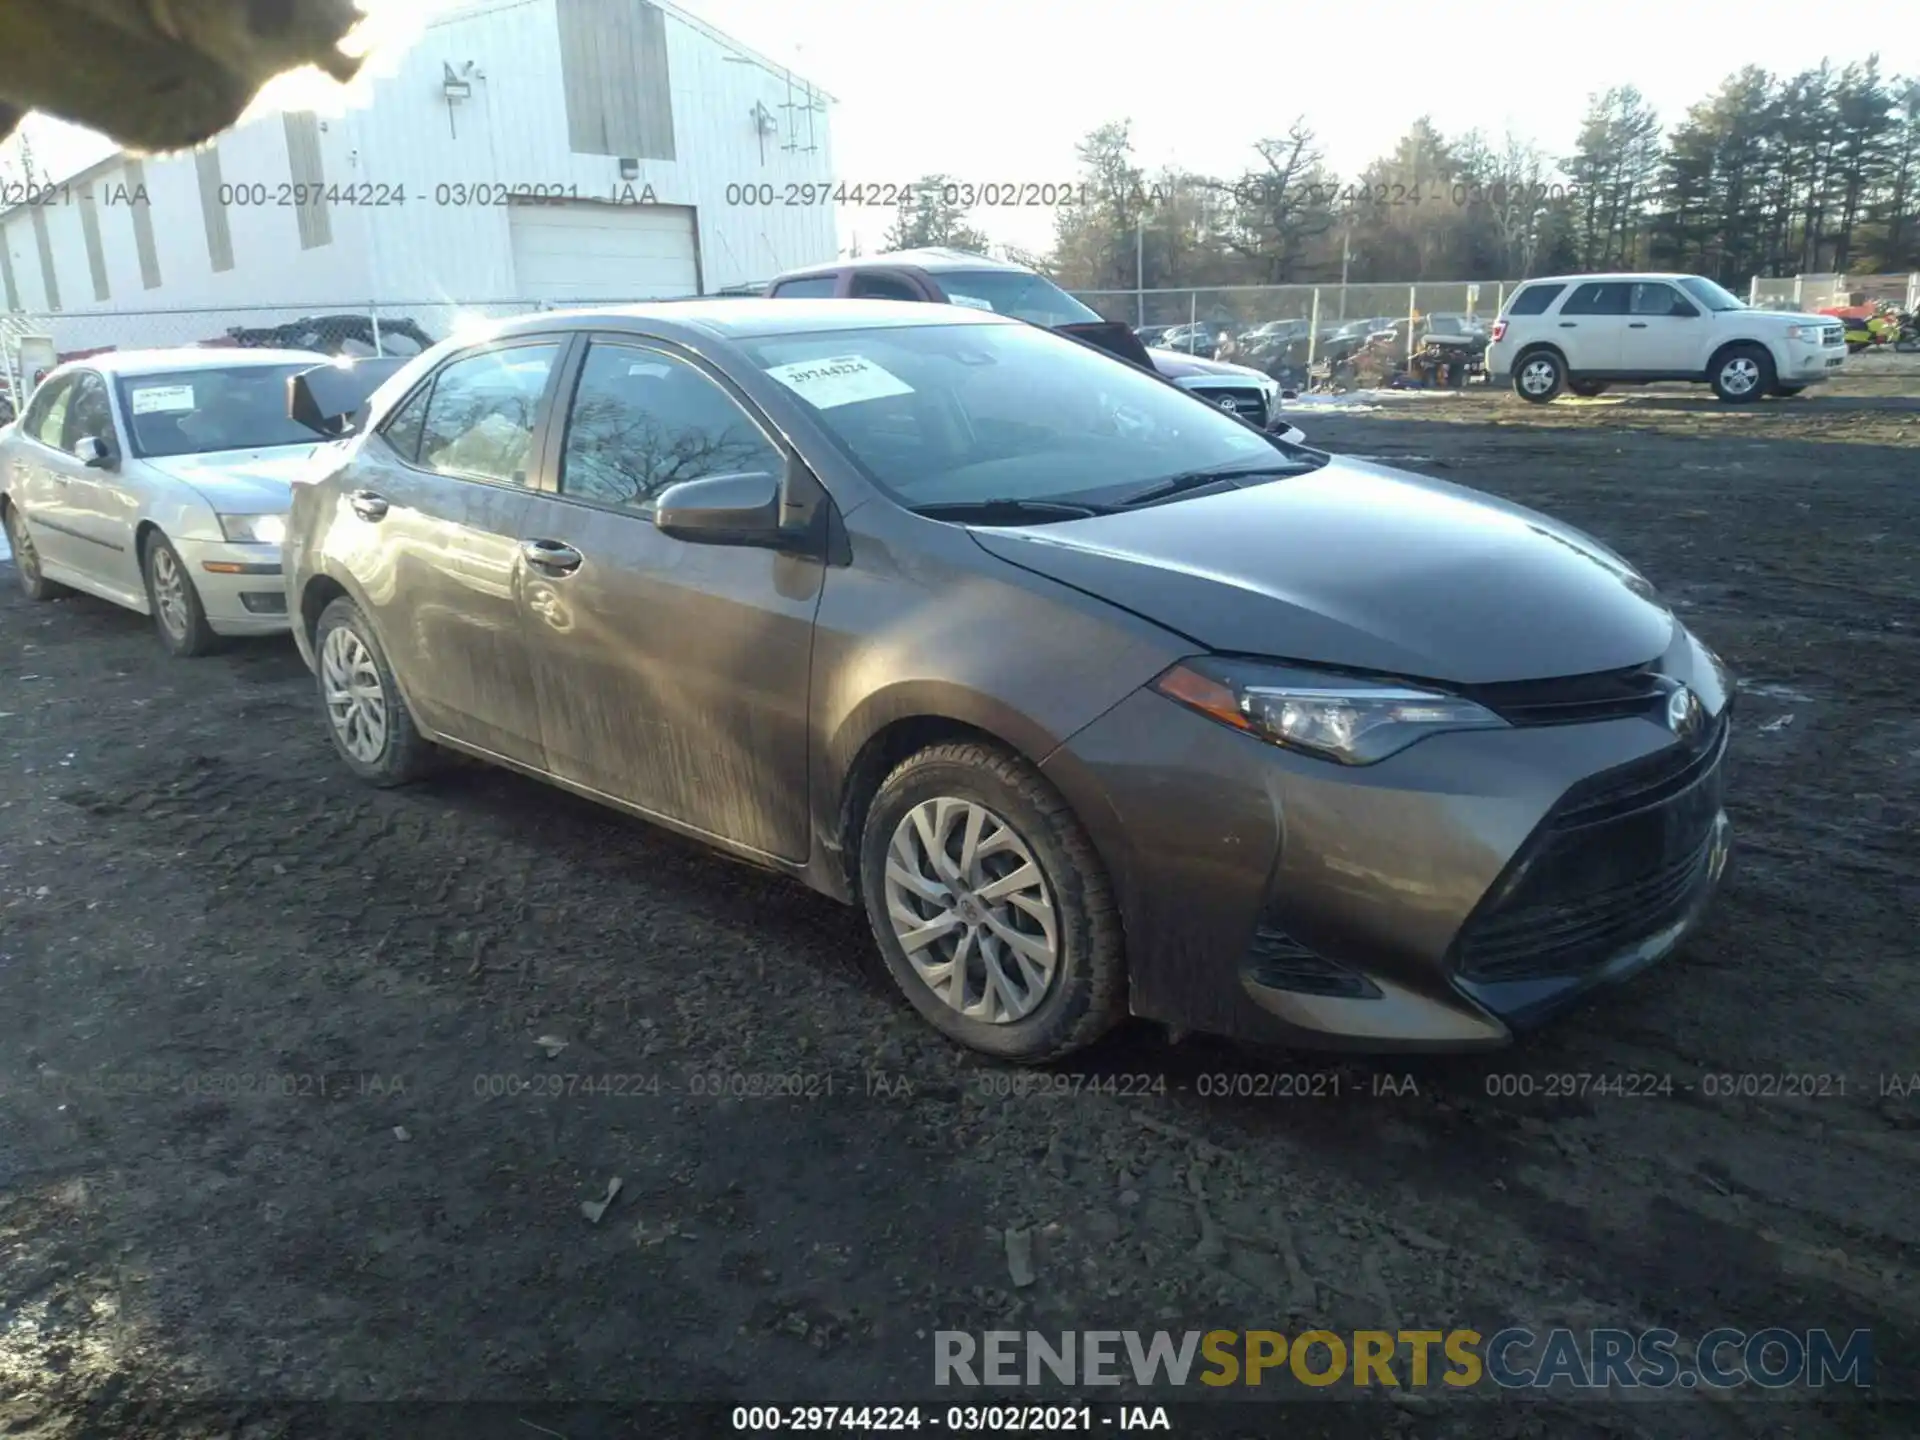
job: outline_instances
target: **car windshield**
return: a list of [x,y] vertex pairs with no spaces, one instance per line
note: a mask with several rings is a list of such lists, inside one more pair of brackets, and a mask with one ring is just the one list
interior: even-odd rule
[[766,338],[743,346],[757,365],[812,407],[825,429],[880,487],[907,507],[1043,501],[1096,504],[1199,471],[1255,471],[1320,463],[1317,456],[1275,440],[1153,375],[1071,340],[1025,325],[960,324],[859,330]]
[[1708,310],[1718,312],[1748,308],[1744,302],[1716,283],[1703,277],[1689,276],[1681,279],[1679,283],[1688,293]]
[[133,453],[141,457],[165,457],[232,450],[315,444],[316,436],[288,415],[288,380],[322,362],[302,364],[262,365],[199,369],[120,377],[118,382],[122,412],[127,421]]
[[1102,322],[1102,316],[1044,277],[1027,271],[947,271],[934,276],[951,303],[992,311],[1043,326]]

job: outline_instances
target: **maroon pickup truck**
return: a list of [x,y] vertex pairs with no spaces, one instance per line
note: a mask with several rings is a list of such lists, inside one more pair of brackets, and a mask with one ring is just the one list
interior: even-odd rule
[[764,293],[768,298],[870,298],[954,304],[996,312],[1074,336],[1142,366],[1283,439],[1296,443],[1305,438],[1281,414],[1282,391],[1274,379],[1252,368],[1144,346],[1128,325],[1107,321],[1043,275],[1023,266],[951,249],[934,248],[902,251],[792,270],[771,281]]

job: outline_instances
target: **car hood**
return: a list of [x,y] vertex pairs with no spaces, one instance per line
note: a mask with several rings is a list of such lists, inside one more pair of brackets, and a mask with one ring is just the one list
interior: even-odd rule
[[1726,317],[1738,321],[1760,320],[1782,324],[1820,324],[1838,317],[1812,315],[1805,312],[1793,312],[1750,309],[1714,312],[1716,318]]
[[1200,377],[1229,376],[1245,379],[1266,380],[1264,373],[1251,367],[1209,359],[1175,350],[1150,348],[1148,352],[1158,373],[1168,378],[1178,380]]
[[974,530],[974,538],[988,553],[1144,616],[1211,650],[1467,685],[1563,677],[1625,668],[1650,661],[1667,650],[1677,623],[1638,574],[1603,544],[1550,518],[1466,488],[1337,457],[1313,473],[1132,511],[1039,527]]
[[280,513],[290,508],[290,484],[302,473],[318,444],[305,444],[142,459],[138,463],[190,486],[215,507],[233,513]]

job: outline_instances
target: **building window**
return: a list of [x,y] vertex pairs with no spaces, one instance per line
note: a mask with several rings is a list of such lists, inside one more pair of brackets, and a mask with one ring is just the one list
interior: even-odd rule
[[324,179],[317,117],[311,113],[285,113],[284,122],[300,241],[303,250],[331,244],[330,218],[323,191]]
[[80,196],[80,217],[95,301],[110,300],[110,291],[101,236],[96,198],[92,186],[87,186]]
[[45,204],[30,205],[31,220],[42,274],[46,308],[52,312],[62,309],[57,276],[47,223]]
[[668,160],[676,159],[665,16],[659,8],[642,0],[557,0],[556,6],[570,150],[580,154]]
[[124,173],[143,288],[154,289],[160,286],[161,278],[150,207],[146,197],[144,166],[142,161],[135,159],[127,161]]
[[19,311],[21,307],[10,247],[4,222],[0,222],[0,288],[4,288],[4,298],[7,311]]
[[224,188],[218,146],[214,144],[194,153],[203,221],[211,267],[216,274],[234,269],[234,256],[227,206],[222,193]]

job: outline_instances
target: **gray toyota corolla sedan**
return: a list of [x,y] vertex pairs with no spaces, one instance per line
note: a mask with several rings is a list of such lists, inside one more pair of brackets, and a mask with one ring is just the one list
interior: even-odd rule
[[961,1043],[1016,1061],[1045,1061],[1088,1043],[1126,1014],[1256,1041],[1373,1049],[1494,1047],[1591,988],[1660,960],[1696,926],[1728,854],[1721,785],[1733,680],[1625,561],[1574,528],[1464,488],[1286,445],[1160,379],[1065,337],[982,312],[887,301],[723,301],[526,317],[414,358],[350,417],[338,369],[294,385],[295,412],[342,433],[295,488],[286,554],[290,606],[334,745],[347,767],[374,785],[404,783],[453,750],[519,769],[709,842],[865,908],[889,971],[923,1017]]

